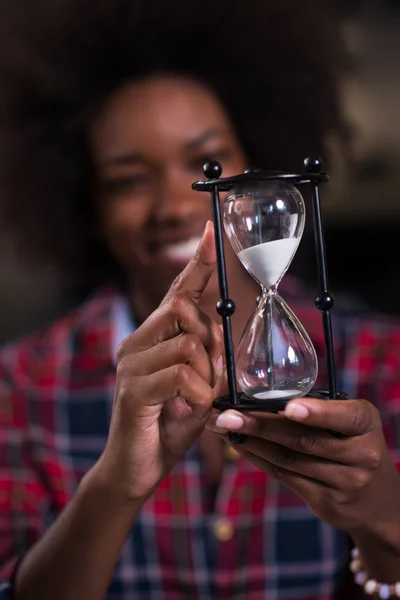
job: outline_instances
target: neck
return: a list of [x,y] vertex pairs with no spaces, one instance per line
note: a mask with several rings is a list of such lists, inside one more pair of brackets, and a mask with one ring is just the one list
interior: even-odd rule
[[159,306],[163,298],[163,295],[155,295],[153,291],[136,285],[129,288],[128,295],[131,308],[133,315],[138,326],[146,320]]

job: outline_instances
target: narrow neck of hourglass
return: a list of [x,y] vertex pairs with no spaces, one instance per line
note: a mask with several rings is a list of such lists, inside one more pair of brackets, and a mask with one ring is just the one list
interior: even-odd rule
[[276,284],[268,288],[264,286],[261,286],[261,296],[262,298],[266,298],[277,294],[277,291],[278,285]]

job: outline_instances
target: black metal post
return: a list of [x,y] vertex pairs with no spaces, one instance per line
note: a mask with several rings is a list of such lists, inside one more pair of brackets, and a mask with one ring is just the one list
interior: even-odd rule
[[[318,275],[320,291],[315,301],[315,305],[322,312],[322,318],[326,351],[327,355],[326,358],[329,387],[329,394],[331,399],[337,399],[336,377],[331,312],[330,312],[334,305],[334,299],[328,288],[327,265],[326,256],[319,191],[319,182],[313,179],[311,182],[313,206],[314,228]],[[323,162],[319,159],[314,160],[306,159],[305,166],[308,171],[312,173],[322,173],[323,167]]]
[[[221,316],[223,327],[227,374],[229,393],[233,405],[239,404],[236,386],[236,374],[232,332],[231,317],[234,313],[236,309],[234,301],[229,298],[224,248],[219,192],[217,184],[211,190],[212,209],[214,226],[218,276],[220,294],[221,298],[217,304],[217,312]],[[204,173],[207,178],[211,179],[220,177],[222,173],[222,166],[214,160],[204,166]]]

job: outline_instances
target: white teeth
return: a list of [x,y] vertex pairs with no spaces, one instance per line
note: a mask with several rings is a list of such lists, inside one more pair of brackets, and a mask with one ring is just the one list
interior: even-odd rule
[[183,260],[189,260],[193,257],[196,252],[202,237],[194,237],[182,242],[178,243],[169,245],[164,248],[164,251],[167,256],[172,259]]

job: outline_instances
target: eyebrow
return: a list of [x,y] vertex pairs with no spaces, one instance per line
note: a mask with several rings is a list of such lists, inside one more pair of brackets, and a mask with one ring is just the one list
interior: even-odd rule
[[[125,165],[130,165],[135,163],[144,162],[144,158],[140,153],[131,152],[133,153],[128,153],[114,156],[106,158],[102,161],[102,166]],[[197,136],[185,143],[185,149],[190,150],[194,150],[199,146],[205,143],[211,139],[222,134],[222,131],[218,130],[210,130]]]
[[198,146],[208,141],[208,140],[213,138],[222,134],[222,130],[213,129],[215,130],[210,130],[195,137],[191,140],[186,143],[185,146],[188,149],[194,149]]
[[136,153],[128,153],[109,157],[102,160],[101,165],[103,166],[124,165],[136,163],[145,161],[144,159],[140,154]]

